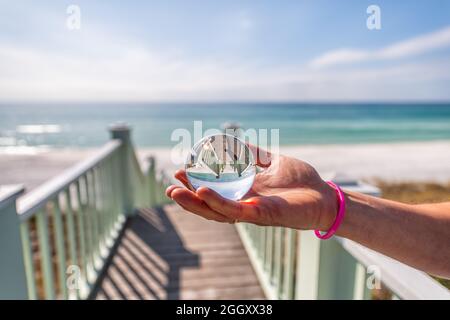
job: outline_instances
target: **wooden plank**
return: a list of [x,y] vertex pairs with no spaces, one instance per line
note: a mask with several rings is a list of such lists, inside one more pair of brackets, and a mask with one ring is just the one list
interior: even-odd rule
[[[188,298],[197,299],[246,299],[265,298],[248,257],[239,238],[238,234],[232,225],[220,224],[206,220],[170,205],[158,210],[143,210],[136,216],[131,217],[117,250],[100,285],[96,290],[95,297],[101,299],[184,299]],[[197,230],[204,230],[209,228],[226,230],[220,240],[210,241],[214,233],[203,232],[207,237],[198,238],[193,231],[184,236],[184,223],[189,224],[189,230],[195,227],[195,220],[198,224]]]

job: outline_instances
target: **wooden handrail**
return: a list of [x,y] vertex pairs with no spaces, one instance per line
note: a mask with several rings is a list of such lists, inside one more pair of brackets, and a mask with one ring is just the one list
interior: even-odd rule
[[[237,228],[267,298],[272,299],[346,299],[371,299],[371,287],[367,281],[376,278],[392,291],[395,297],[402,299],[439,299],[450,300],[450,291],[427,274],[365,247],[350,240],[337,237],[326,241],[318,240],[311,231],[296,231],[285,228],[260,227],[255,225],[239,223]],[[354,180],[334,177],[344,189],[378,196],[380,192],[374,187]],[[294,271],[293,265],[297,266]]]
[[[94,285],[106,262],[113,246],[125,224],[127,216],[136,214],[136,208],[163,204],[166,200],[162,196],[167,183],[155,177],[155,162],[152,158],[141,164],[136,157],[135,150],[131,142],[129,128],[125,126],[111,126],[112,139],[91,156],[27,194],[21,196],[23,186],[0,187],[0,233],[9,240],[3,244],[7,251],[16,253],[8,258],[8,263],[0,263],[1,279],[0,297],[11,297],[35,299],[81,299],[88,298]],[[74,266],[79,268],[78,288],[67,287],[68,267]],[[37,270],[40,270],[41,281],[36,281]],[[35,259],[35,254],[39,254],[39,260]]]
[[142,183],[145,179],[145,173],[146,168],[143,168],[143,167],[139,161],[135,152],[131,152],[131,159],[133,164],[135,168],[139,178],[141,181]]
[[39,209],[60,192],[97,165],[109,156],[121,146],[122,142],[116,139],[108,142],[97,152],[90,157],[70,168],[61,174],[50,180],[34,190],[24,195],[18,199],[17,207],[18,215],[22,221],[28,219],[36,213]]
[[436,281],[425,273],[397,261],[391,258],[367,248],[350,240],[337,237],[334,239],[339,242],[345,250],[351,254],[358,261],[365,266],[375,266],[379,269],[382,281],[397,296],[402,299],[449,300],[450,300],[450,291]]
[[23,185],[7,185],[3,186],[0,186],[0,209],[11,201],[15,201],[17,197],[21,195],[24,191],[24,189]]

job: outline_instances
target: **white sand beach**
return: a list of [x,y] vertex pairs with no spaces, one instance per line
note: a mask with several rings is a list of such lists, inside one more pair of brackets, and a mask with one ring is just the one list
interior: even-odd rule
[[[391,182],[400,181],[427,181],[446,182],[450,181],[450,141],[435,141],[433,142],[391,143],[340,145],[305,145],[280,147],[280,153],[301,159],[313,165],[321,175],[326,176],[333,173],[337,173],[360,179],[370,180],[379,179]],[[139,149],[140,157],[152,154],[156,156],[159,166],[164,168],[169,172],[173,172],[178,167],[171,162],[170,157],[171,149]]]
[[[450,181],[450,141],[427,142],[341,145],[309,145],[280,147],[280,153],[299,158],[315,166],[321,175],[328,176],[332,173],[337,173],[356,178],[368,180],[380,179],[391,182],[406,181],[425,181],[446,182]],[[0,150],[0,185],[22,183],[30,190],[46,180],[56,175],[77,162],[95,152],[96,149],[73,149],[69,148],[61,149],[32,149],[28,151],[21,149],[15,152],[12,148]],[[171,149],[165,148],[143,148],[138,150],[139,159],[152,155],[156,156],[158,168],[163,168],[170,176],[179,166],[171,162]]]

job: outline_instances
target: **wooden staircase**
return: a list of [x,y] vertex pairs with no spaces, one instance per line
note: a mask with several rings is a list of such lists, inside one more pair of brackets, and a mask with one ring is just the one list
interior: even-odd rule
[[175,205],[171,204],[155,209],[141,209],[136,216],[130,218],[114,252],[112,258],[93,293],[94,299],[264,299],[264,295],[238,234],[234,226],[209,221],[187,212]]

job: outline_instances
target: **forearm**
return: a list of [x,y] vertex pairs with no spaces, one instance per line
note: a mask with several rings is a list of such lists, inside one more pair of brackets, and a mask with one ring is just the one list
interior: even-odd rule
[[416,205],[409,205],[368,196],[357,193],[347,192],[346,197],[347,208],[345,218],[337,234],[355,241],[414,267],[439,276],[450,278],[450,204]]

